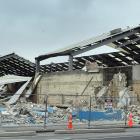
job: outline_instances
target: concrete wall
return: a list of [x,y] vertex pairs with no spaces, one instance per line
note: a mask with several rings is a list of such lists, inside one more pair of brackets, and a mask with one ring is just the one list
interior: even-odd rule
[[133,84],[133,89],[134,93],[140,96],[140,65],[134,65],[132,70]]
[[[93,95],[94,93],[95,88],[99,86],[102,86],[103,81],[103,77],[102,72],[98,73],[90,73],[82,71],[74,71],[72,72],[61,72],[44,74],[37,87],[37,93],[38,97],[37,99],[38,103],[43,103],[44,101],[44,95],[49,94],[53,94],[62,95],[62,94],[67,95],[81,95],[82,92],[90,80],[93,75],[93,77],[92,81],[89,85],[87,89],[84,94],[85,95]],[[52,96],[52,101],[58,103],[63,102],[62,96]],[[41,95],[42,93],[43,95]]]
[[132,67],[130,66],[126,67],[128,66],[124,67],[119,67],[107,68],[103,69],[104,84],[104,85],[108,85],[109,83],[112,79],[114,74],[116,74],[120,72],[125,74],[127,78],[127,86],[131,85],[132,83]]
[[[92,81],[89,85],[84,94],[85,95],[94,95],[96,90],[97,90],[97,87],[101,87],[103,85],[108,86],[109,83],[112,79],[114,74],[119,73],[117,72],[125,73],[125,74],[127,78],[127,85],[125,86],[132,86],[134,91],[135,95],[140,95],[140,65],[133,65],[135,66],[122,67],[118,67],[110,68],[100,69],[100,72],[96,73],[90,73],[82,71],[62,72],[50,73],[44,74],[37,87],[37,89],[36,91],[38,96],[37,97],[37,102],[39,103],[43,103],[45,98],[45,95],[51,95],[53,96],[49,96],[49,102],[56,104],[64,104],[71,101],[72,100],[74,101],[77,97],[71,95],[80,95],[90,80],[93,75],[93,77]],[[117,88],[112,88],[111,90],[112,96],[118,96],[118,93],[119,91],[115,89]],[[72,96],[64,96],[62,95],[70,95]],[[80,97],[77,98],[81,99],[80,98]]]
[[[103,70],[103,79],[104,77],[103,81],[104,85],[108,86],[110,82],[113,78],[114,74],[118,74],[120,72],[125,74],[126,75],[126,79],[127,83],[126,86],[132,86],[132,68],[131,66],[127,66],[123,67],[121,66],[119,67],[105,68]],[[114,84],[113,83],[111,89],[110,87],[111,96],[116,97],[120,96],[118,94],[121,88],[122,87],[117,86]]]
[[134,65],[132,69],[132,73],[133,81],[140,81],[140,65]]

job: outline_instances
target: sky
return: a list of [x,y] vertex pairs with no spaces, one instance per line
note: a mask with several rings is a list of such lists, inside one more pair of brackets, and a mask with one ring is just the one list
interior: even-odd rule
[[[14,52],[19,55],[34,62],[34,58],[40,55],[45,54],[58,49],[63,48],[72,44],[101,34],[107,32],[116,28],[124,28],[139,25],[140,21],[140,10],[139,6],[140,4],[140,0],[0,0],[0,55],[5,55]],[[108,51],[113,51],[110,49],[105,46],[104,45],[101,49],[92,50],[91,54]],[[59,58],[61,59],[46,60],[45,63],[55,62],[63,60],[65,61],[67,60],[63,58]]]

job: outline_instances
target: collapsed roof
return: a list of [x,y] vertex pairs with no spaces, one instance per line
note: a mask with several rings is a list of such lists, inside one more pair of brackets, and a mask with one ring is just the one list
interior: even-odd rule
[[[29,84],[32,78],[33,77],[28,77],[13,75],[7,75],[0,77],[0,85],[1,89],[0,96],[2,100],[9,104],[13,104],[16,103],[16,102],[23,93],[24,92],[26,88]],[[21,83],[24,82],[21,86],[15,93],[15,94],[11,96],[8,92],[8,91],[9,90],[5,89],[5,85],[15,83]],[[8,99],[8,101],[6,100]],[[8,95],[8,98],[7,97]]]
[[[114,53],[109,53],[97,55],[85,56],[79,57],[75,57],[73,63],[73,70],[80,69],[82,69],[85,65],[86,61],[95,62],[100,66],[107,67],[124,66],[136,64],[140,64],[140,58],[138,61],[138,58],[132,59],[131,55],[127,53],[123,52],[112,52]],[[69,63],[67,62],[63,63],[54,63],[47,65],[43,66],[45,67],[45,71],[48,72],[65,71],[67,71],[69,66]]]
[[[81,69],[85,66],[85,62],[87,61],[94,62],[96,61],[99,65],[107,67],[122,66],[137,64],[140,64],[140,26],[136,26],[138,27],[129,28],[122,30],[121,28],[113,30],[108,33],[102,35],[95,38],[92,38],[70,46],[66,48],[47,54],[36,57],[36,60],[41,61],[48,58],[53,57],[59,56],[70,55],[74,56],[73,59],[73,70],[77,69]],[[34,76],[35,74],[36,69],[36,65],[33,63],[21,57],[14,53],[8,55],[0,57],[0,76],[7,74],[13,74],[23,76]],[[116,49],[120,50],[119,52],[115,52],[111,53],[96,55],[86,56],[80,57],[76,57],[76,55],[80,54],[85,52],[99,47],[105,45],[107,45]],[[69,66],[69,62],[64,62],[66,63],[58,63],[40,66],[40,72],[67,71]]]
[[23,76],[33,76],[35,71],[35,64],[21,57],[14,53],[13,53],[0,57],[0,76],[8,74],[11,74]]
[[[50,53],[36,57],[36,60],[41,61],[48,58],[58,56],[70,55],[75,56],[85,52],[96,48],[101,46],[106,45],[114,48],[120,50],[119,52],[115,52],[111,53],[96,55],[87,56],[79,57],[74,57],[73,60],[73,69],[81,69],[84,67],[85,63],[85,61],[95,62],[95,61],[100,65],[109,67],[118,66],[123,66],[136,64],[140,64],[140,26],[136,26],[138,27],[128,28],[123,30],[120,28],[110,31],[109,33],[103,34],[102,35],[95,38],[92,38],[70,46],[60,50]],[[64,63],[60,63],[47,65],[45,67],[47,68],[46,71],[57,71],[68,70],[69,64],[68,62]]]
[[6,76],[1,76],[0,79],[0,85],[3,85],[12,83],[23,82],[27,81],[31,79],[31,77],[27,77],[12,75],[4,75]]
[[[3,56],[0,57],[0,76],[6,75],[8,74],[12,74],[22,76],[34,76],[35,74],[35,63],[33,63],[26,59],[22,57],[17,55],[18,54],[13,53]],[[43,71],[43,67],[41,67],[40,71]]]
[[[140,39],[140,26],[139,26],[132,28],[128,28],[123,30],[120,28],[110,31],[109,33],[103,34],[97,37],[92,38],[88,40],[83,41],[79,43],[69,46],[63,49],[57,50],[59,51],[54,51],[54,52],[43,55],[41,55],[35,58],[41,61],[48,58],[53,57],[59,56],[70,55],[75,56],[80,54],[91,50],[101,46],[106,45],[116,48],[122,48],[126,50],[129,50],[125,48],[128,46],[128,47],[132,45],[132,46],[137,44],[138,43],[139,45]],[[137,49],[140,47],[136,47]]]

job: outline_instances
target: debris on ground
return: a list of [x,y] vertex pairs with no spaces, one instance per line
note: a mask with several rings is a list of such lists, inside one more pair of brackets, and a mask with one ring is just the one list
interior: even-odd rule
[[132,105],[128,107],[128,117],[130,112],[131,114],[132,112],[133,121],[136,123],[140,124],[140,105]]
[[8,123],[20,125],[27,124],[40,124],[44,123],[45,118],[45,114],[46,115],[47,119],[47,123],[59,123],[67,120],[69,113],[72,113],[72,109],[70,108],[65,109],[54,107],[48,106],[47,109],[46,114],[45,113],[45,105],[32,103],[33,102],[28,102],[23,98],[22,98],[16,103],[18,104],[13,105],[9,105],[6,103],[0,107],[1,116],[1,120],[0,122],[4,124]]
[[[127,114],[132,113],[133,115],[133,121],[140,124],[140,106],[136,105],[131,105],[132,101],[136,103],[137,102],[132,100],[130,95],[130,91],[128,87],[126,87],[126,76],[122,73],[118,73],[113,76],[113,78],[108,86],[103,86],[99,88],[97,94],[91,96],[91,100],[90,102],[89,98],[79,98],[75,101],[70,98],[68,100],[68,106],[53,106],[42,104],[33,103],[29,98],[35,87],[37,82],[40,77],[32,82],[31,77],[10,76],[10,75],[0,78],[0,92],[0,125],[29,125],[33,124],[38,125],[43,125],[45,120],[45,123],[59,124],[60,123],[67,122],[69,114],[72,114],[74,123],[75,122],[83,121],[86,122],[89,120],[89,115],[90,114],[90,119],[98,121],[107,120],[112,120],[112,121],[116,120],[121,121],[125,119]],[[119,84],[118,95],[118,99],[113,99],[111,92],[114,84],[116,88]],[[91,112],[89,113],[89,109]],[[2,80],[5,79],[5,81]]]

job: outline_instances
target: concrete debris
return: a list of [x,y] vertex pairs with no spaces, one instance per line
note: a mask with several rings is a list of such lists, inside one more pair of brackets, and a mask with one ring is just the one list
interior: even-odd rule
[[25,82],[31,79],[31,77],[27,77],[14,75],[4,75],[6,76],[1,76],[0,79],[0,85],[3,85],[12,83]]
[[126,78],[127,80],[127,78],[125,74],[120,72],[118,73],[113,75],[113,80],[112,78],[113,84],[119,91],[123,89],[125,86],[126,88],[127,82]]
[[106,94],[108,90],[108,87],[107,86],[103,86],[101,89],[96,95],[97,100],[103,100],[103,98]]
[[[72,109],[73,108],[62,109],[55,107],[48,106],[46,112],[45,105],[32,103],[33,102],[27,102],[26,99],[27,98],[30,96],[39,80],[41,76],[39,75],[38,74],[33,82],[30,80],[33,78],[29,77],[23,77],[11,75],[7,75],[0,78],[0,105],[0,123],[1,125],[4,124],[24,125],[29,124],[40,124],[44,123],[45,117],[47,117],[46,121],[49,123],[49,122],[54,123],[58,122],[57,123],[62,121],[67,120],[68,115],[73,112]],[[25,87],[29,86],[28,87],[28,88]]]
[[2,102],[4,101],[8,103],[6,104],[15,104],[21,96],[22,95],[23,95],[27,98],[31,97],[30,96],[33,92],[36,87],[36,86],[39,81],[41,77],[41,75],[37,74],[36,73],[34,80],[32,80],[32,77],[28,77],[12,75],[7,75],[0,77],[0,101]]
[[16,103],[19,98],[29,84],[31,80],[31,78],[27,81],[25,81],[27,82],[23,84],[17,91],[10,99],[10,100],[7,101],[8,104],[12,104]]
[[122,107],[130,105],[130,97],[129,92],[130,92],[128,88],[126,87],[120,91],[119,94],[119,101],[117,105],[118,108],[122,108]]
[[136,123],[140,124],[140,105],[132,105],[128,107],[128,113],[127,117],[128,117],[130,112],[132,113],[133,121]]
[[82,70],[90,72],[99,72],[99,67],[97,63],[98,62],[93,62],[91,63],[90,61],[86,61],[86,62],[85,66]]
[[1,77],[0,78],[0,101],[2,102],[4,101],[8,103],[9,104],[13,104],[17,102],[20,97],[24,92],[26,93],[25,89],[27,88],[27,85],[28,87],[32,79],[32,77],[17,76],[15,75],[6,75]]
[[[125,118],[126,112],[125,108],[128,107],[128,113],[132,112],[133,116],[133,120],[138,123],[140,123],[140,106],[130,106],[132,102],[130,94],[130,89],[126,85],[126,78],[125,74],[118,72],[120,73],[114,74],[114,75],[108,86],[99,87],[97,93],[91,96],[91,100],[87,97],[78,98],[74,101],[73,99],[69,98],[67,102],[68,102],[69,106],[59,108],[55,106],[51,106],[47,105],[47,110],[45,104],[37,104],[26,100],[32,93],[41,76],[38,74],[33,82],[31,77],[26,78],[22,77],[15,77],[15,81],[14,81],[12,76],[8,82],[8,76],[6,76],[5,84],[0,85],[0,125],[33,125],[31,124],[39,125],[43,125],[45,120],[45,123],[50,123],[54,124],[55,123],[59,124],[60,123],[67,122],[68,117],[71,113],[75,119],[72,121],[80,122],[78,121],[82,120],[88,121],[89,117],[89,108],[91,111],[91,117],[93,117],[93,120],[122,120]],[[94,71],[98,70],[98,66],[95,62],[94,64],[89,64],[88,72],[90,70]],[[119,98],[115,99],[112,97],[118,93]],[[112,92],[115,88],[116,94],[112,94]],[[19,87],[15,91],[15,87]],[[14,85],[12,82],[16,82]],[[1,81],[0,83],[5,83]],[[13,85],[9,85],[9,83]],[[88,67],[88,62],[87,65]]]
[[[1,125],[4,124],[10,124],[19,125],[36,124],[43,124],[45,119],[45,105],[37,104],[30,102],[28,102],[24,99],[26,98],[22,98],[16,103],[18,104],[13,105],[9,105],[5,103],[5,105],[1,106],[0,110],[1,120],[0,118]],[[47,109],[47,123],[59,123],[67,120],[67,117],[70,115],[68,114],[73,112],[73,110],[72,108],[62,109],[56,107],[52,107],[48,106]]]
[[29,89],[26,91],[25,96],[27,98],[32,94],[38,83],[42,76],[43,75],[37,74],[36,74],[32,83]]

